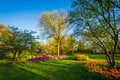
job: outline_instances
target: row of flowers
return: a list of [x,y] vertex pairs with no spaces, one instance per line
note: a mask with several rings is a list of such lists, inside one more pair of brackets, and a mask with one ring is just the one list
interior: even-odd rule
[[118,79],[119,80],[120,78],[120,69],[112,68],[110,68],[106,67],[107,63],[108,62],[103,61],[101,62],[87,62],[85,66],[89,71],[89,72],[101,74],[100,75],[107,77],[106,78],[111,80],[112,79],[116,79],[114,80]]
[[58,56],[46,55],[42,56],[29,59],[27,60],[30,62],[31,62],[44,61],[54,59],[58,59],[65,58],[67,56],[64,54],[62,54]]

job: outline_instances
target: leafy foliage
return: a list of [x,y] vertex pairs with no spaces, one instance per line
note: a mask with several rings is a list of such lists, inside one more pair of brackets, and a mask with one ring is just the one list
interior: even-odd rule
[[74,53],[76,44],[76,40],[75,39],[72,35],[68,35],[65,40],[63,46],[63,50],[64,52],[62,53],[66,53],[69,54]]
[[8,45],[6,45],[6,44],[11,37],[12,37],[12,33],[10,31],[8,27],[2,24],[0,24],[0,55],[3,56],[6,54],[8,53],[6,52],[10,52],[8,51],[12,49],[9,49],[12,47]]

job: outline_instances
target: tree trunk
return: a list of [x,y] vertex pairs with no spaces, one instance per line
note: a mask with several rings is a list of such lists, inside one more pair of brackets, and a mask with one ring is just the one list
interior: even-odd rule
[[58,39],[57,48],[57,54],[59,57],[60,53],[60,43]]
[[111,56],[107,51],[105,47],[103,48],[106,55],[106,57],[107,63],[108,63],[110,68],[114,68],[115,64],[114,59],[113,57],[113,61]]
[[111,67],[114,68],[115,67],[115,63],[114,54],[116,53],[113,53],[111,57]]
[[22,52],[21,49],[18,53],[18,58],[19,58]]
[[15,61],[17,52],[15,51],[12,53],[14,54],[13,59],[13,61]]
[[22,52],[23,51],[19,50],[18,53],[16,60],[19,61],[20,56]]
[[115,61],[114,57],[116,53],[116,50],[118,42],[118,35],[115,35],[114,42],[114,49],[111,56],[111,60],[112,64],[111,62],[111,66],[113,69],[115,65]]

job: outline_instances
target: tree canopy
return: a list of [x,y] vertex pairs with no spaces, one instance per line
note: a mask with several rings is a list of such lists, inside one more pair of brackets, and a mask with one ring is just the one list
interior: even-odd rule
[[57,53],[59,56],[60,52],[60,43],[62,39],[63,38],[64,38],[65,33],[66,35],[66,31],[65,31],[68,27],[68,25],[66,23],[67,15],[65,11],[63,10],[62,9],[60,13],[56,12],[58,11],[49,12],[45,12],[41,14],[40,19],[40,25],[39,25],[41,29],[45,36],[47,36],[49,38],[54,38],[52,39],[56,40],[57,44],[57,51],[58,49]]
[[[95,43],[102,48],[102,49],[106,55],[107,60],[111,67],[114,67],[115,63],[114,56],[115,55],[118,43],[120,28],[120,23],[119,25],[120,17],[119,19],[120,14],[120,10],[119,1],[113,0],[104,0],[106,1],[100,0],[90,0],[92,1],[86,0],[73,0],[72,8],[70,12],[69,13],[69,23],[74,24],[75,27],[76,25],[76,32],[80,32],[85,36],[87,40],[92,41],[94,43]],[[107,46],[103,45],[107,42],[108,39],[112,41],[113,43],[112,55],[111,58],[107,50]]]
[[1,35],[0,36],[0,55],[2,55],[2,56],[6,54],[4,53],[12,52],[14,56],[13,55],[13,60],[16,60],[14,59],[19,58],[23,51],[28,50],[29,50],[32,44],[31,43],[37,38],[33,36],[35,35],[32,35],[36,32],[24,30],[23,31],[17,28],[9,26],[8,27],[3,25],[0,25],[0,29],[1,27],[0,31]]

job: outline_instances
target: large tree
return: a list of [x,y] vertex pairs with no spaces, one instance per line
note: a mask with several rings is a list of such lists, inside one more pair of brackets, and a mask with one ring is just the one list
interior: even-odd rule
[[[90,40],[95,43],[99,46],[100,46],[102,50],[103,50],[106,55],[107,60],[110,67],[114,67],[115,65],[115,60],[114,58],[116,51],[118,43],[120,28],[120,22],[119,24],[120,18],[120,4],[119,0],[73,0],[72,8],[69,14],[69,22],[73,24],[75,24],[77,32],[83,32],[83,33],[87,40]],[[107,50],[107,46],[103,45],[107,42],[108,39],[112,41],[113,44],[111,56]],[[80,31],[81,30],[83,31]]]
[[40,19],[40,27],[42,31],[44,34],[42,35],[45,35],[49,38],[54,38],[52,39],[56,40],[57,44],[57,53],[59,56],[60,52],[60,43],[62,39],[66,33],[66,31],[64,30],[66,30],[68,26],[65,21],[66,21],[67,16],[66,12],[62,10],[59,14],[57,11],[49,12],[45,12],[41,14]]

